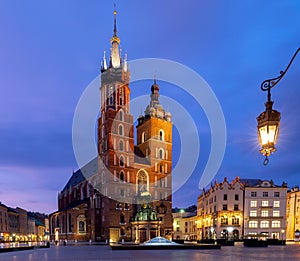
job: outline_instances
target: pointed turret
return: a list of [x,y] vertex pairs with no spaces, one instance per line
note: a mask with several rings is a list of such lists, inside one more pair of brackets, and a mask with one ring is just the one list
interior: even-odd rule
[[106,57],[106,53],[104,50],[103,60],[101,64],[102,64],[101,68],[101,72],[103,72],[107,70],[107,64]]
[[115,5],[114,16],[114,33],[112,38],[111,39],[111,44],[112,44],[110,60],[110,66],[114,68],[119,68],[121,64],[120,55],[119,49],[120,39],[117,35],[116,14],[117,15],[116,7]]

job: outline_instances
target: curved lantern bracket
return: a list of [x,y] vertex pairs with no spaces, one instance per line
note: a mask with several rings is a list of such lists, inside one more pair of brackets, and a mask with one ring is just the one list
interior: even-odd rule
[[276,146],[278,136],[281,116],[280,112],[272,109],[273,103],[271,100],[271,89],[277,85],[286,73],[300,50],[299,47],[291,59],[288,65],[284,71],[280,71],[280,75],[274,78],[268,79],[262,82],[260,87],[262,91],[268,91],[267,102],[265,102],[266,110],[260,114],[257,118],[258,139],[261,146],[260,152],[266,157],[263,163],[266,167],[269,161],[268,157],[274,152],[276,151],[275,144]]

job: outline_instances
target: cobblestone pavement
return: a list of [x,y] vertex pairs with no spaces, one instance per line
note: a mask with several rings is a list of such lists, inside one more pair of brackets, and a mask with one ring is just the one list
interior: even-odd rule
[[263,260],[282,260],[286,261],[293,260],[300,260],[300,244],[291,244],[286,246],[270,246],[266,248],[247,248],[241,245],[239,245],[232,247],[224,247],[220,250],[133,250],[135,251],[126,250],[112,251],[109,246],[101,246],[97,245],[87,246],[56,246],[52,245],[49,249],[40,249],[21,251],[6,253],[0,253],[0,261],[7,261],[11,260],[16,261],[55,261],[59,260],[68,261],[111,260],[183,260],[181,261],[190,260],[227,260],[225,261],[252,260],[260,261]]

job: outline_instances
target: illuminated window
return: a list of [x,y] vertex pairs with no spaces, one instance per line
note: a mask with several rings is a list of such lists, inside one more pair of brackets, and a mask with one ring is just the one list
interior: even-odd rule
[[264,207],[268,207],[269,205],[269,201],[262,201],[262,206]]
[[239,225],[239,217],[232,217],[232,225]]
[[273,205],[274,207],[278,207],[279,209],[280,205],[280,201],[274,201]]
[[279,217],[280,215],[280,211],[278,210],[274,210],[273,213],[273,217]]
[[228,217],[224,216],[221,216],[221,224],[224,225],[228,225]]
[[280,228],[281,226],[280,221],[272,221],[272,228]]
[[257,201],[250,201],[250,206],[253,207],[257,207]]
[[257,211],[255,210],[251,210],[250,213],[250,217],[256,217],[257,215]]
[[258,221],[249,221],[249,228],[257,228],[258,226]]
[[268,217],[268,211],[267,210],[263,210],[262,212],[261,210],[261,216],[264,217]]
[[260,224],[260,228],[269,228],[269,221],[261,221]]

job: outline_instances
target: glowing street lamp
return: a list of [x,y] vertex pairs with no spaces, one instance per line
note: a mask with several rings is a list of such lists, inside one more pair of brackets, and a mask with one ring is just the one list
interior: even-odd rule
[[266,109],[257,118],[258,139],[261,147],[260,152],[265,156],[264,165],[267,165],[269,161],[268,157],[277,150],[275,146],[277,142],[279,131],[280,122],[281,116],[280,112],[273,110],[273,103],[274,103],[271,99],[271,90],[283,77],[289,68],[296,56],[300,50],[300,48],[298,48],[289,63],[285,71],[281,71],[279,76],[275,78],[269,79],[262,82],[261,86],[261,90],[268,92],[267,98],[267,102],[265,104]]

